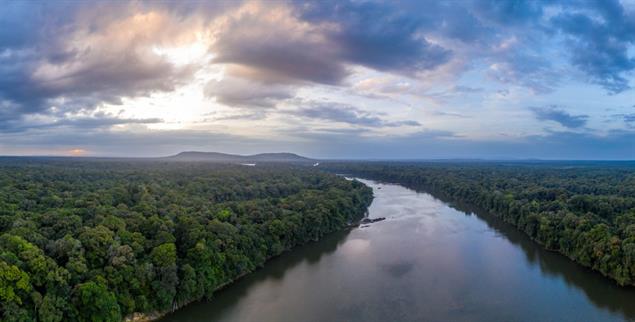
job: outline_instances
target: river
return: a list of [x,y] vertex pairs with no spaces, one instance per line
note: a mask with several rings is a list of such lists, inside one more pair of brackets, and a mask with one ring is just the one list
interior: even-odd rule
[[369,218],[386,217],[386,220],[334,234],[318,242],[298,248],[268,262],[265,267],[218,292],[211,301],[194,303],[166,317],[161,321],[252,321],[256,322],[317,321],[612,321],[635,320],[635,288],[620,288],[612,281],[572,262],[563,256],[546,251],[510,226],[489,215],[460,211],[426,193],[421,193],[396,185],[360,180],[374,189],[375,199],[369,209]]

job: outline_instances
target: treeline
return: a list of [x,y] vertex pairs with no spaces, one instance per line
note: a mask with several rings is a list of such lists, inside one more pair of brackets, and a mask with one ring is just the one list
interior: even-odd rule
[[332,172],[353,174],[362,177],[396,183],[454,201],[476,206],[512,224],[549,250],[557,251],[580,263],[616,280],[621,285],[635,285],[635,163],[554,162],[480,163],[459,162],[437,163],[431,162],[423,163],[375,162],[371,163],[332,163],[323,165]]
[[372,199],[372,190],[360,183],[309,169],[278,165],[253,167],[192,163],[44,160],[0,158],[0,321],[117,321],[134,312],[166,312],[192,301],[210,297],[218,288],[263,265],[266,260],[295,246],[315,240],[362,217]]

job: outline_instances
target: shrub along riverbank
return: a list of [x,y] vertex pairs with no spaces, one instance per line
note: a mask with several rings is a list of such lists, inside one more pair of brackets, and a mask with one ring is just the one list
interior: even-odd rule
[[310,169],[277,164],[252,167],[179,162],[119,161],[2,158],[0,163],[0,317],[2,321],[118,321],[134,312],[155,313],[167,312],[192,301],[211,297],[216,289],[263,265],[266,260],[296,246],[316,240],[361,218],[372,200],[372,190],[360,183]]
[[635,285],[635,163],[623,162],[451,162],[444,163],[434,162],[407,163],[403,162],[345,162],[323,164],[324,168],[331,171],[399,184],[412,189],[422,191],[481,208],[513,225],[549,250],[560,252],[580,264],[593,269],[613,279],[620,285]]

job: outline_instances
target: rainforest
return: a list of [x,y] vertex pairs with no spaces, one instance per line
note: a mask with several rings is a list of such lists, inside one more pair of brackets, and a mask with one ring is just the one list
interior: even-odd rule
[[399,184],[420,191],[425,191],[454,203],[461,203],[478,207],[481,211],[490,213],[511,224],[547,249],[558,252],[614,280],[620,285],[635,285],[635,162],[559,161],[490,162],[364,162],[332,163],[328,165],[331,170]]
[[[434,299],[441,303],[430,305],[414,301],[408,310],[389,304],[391,298],[438,287],[460,294],[485,292],[480,285],[468,286],[455,280],[466,276],[459,270],[473,268],[467,276],[476,281],[497,270],[507,260],[502,253],[475,252],[480,256],[493,256],[484,267],[464,252],[474,246],[508,249],[508,241],[490,240],[486,232],[514,227],[542,249],[568,257],[571,265],[588,268],[596,272],[582,273],[557,259],[549,259],[568,276],[583,275],[572,279],[593,298],[633,298],[632,287],[635,283],[635,164],[627,162],[559,161],[385,161],[259,162],[255,164],[159,159],[124,159],[0,157],[0,313],[3,321],[98,321],[151,320],[165,318],[170,321],[207,319],[203,317],[190,318],[187,309],[179,316],[180,308],[197,301],[207,315],[223,315],[221,305],[242,314],[242,318],[222,317],[218,321],[237,321],[252,313],[269,322],[294,315],[309,320],[334,319],[348,316],[320,302],[335,299],[346,307],[354,307],[353,298],[371,302],[375,283],[388,283],[380,302],[354,315],[351,320],[435,317],[440,320],[458,318],[451,312],[454,300]],[[257,294],[261,286],[267,299],[275,300],[283,288],[291,290],[285,302],[313,298],[303,285],[312,285],[325,297],[295,313],[282,304],[268,313],[256,313],[268,308],[241,303],[244,296],[216,295],[245,277],[259,272],[271,260],[292,249],[296,257],[316,252],[302,247],[313,244],[316,250],[326,246],[347,261],[330,264],[319,261],[302,276],[288,281],[250,285],[243,294]],[[487,302],[475,302],[478,314],[461,317],[480,320],[523,314],[515,302],[507,308],[488,309]],[[350,247],[361,247],[359,236],[369,238],[379,263],[367,262],[368,258],[340,254]],[[540,274],[533,278],[522,269],[507,269],[503,274],[520,274],[511,282],[527,284],[522,277],[539,279],[544,298],[558,284]],[[393,280],[404,264],[415,259],[425,262],[410,275]],[[574,304],[603,320],[614,320],[593,304]],[[393,257],[395,271],[384,277],[381,262]],[[548,316],[574,316],[561,309],[544,308],[540,311]],[[475,213],[486,222],[476,223],[462,218],[459,212]],[[609,302],[629,318],[635,314],[617,300]],[[328,283],[339,283],[335,288],[357,281],[361,284],[333,293]],[[487,281],[491,292],[509,292],[509,286],[494,288],[496,280]],[[273,279],[279,279],[295,267],[283,265]],[[328,267],[335,270],[330,278],[315,279]],[[445,263],[447,255],[465,262],[457,266]],[[416,307],[442,310],[418,315]],[[345,238],[342,246],[333,246],[333,238]],[[465,243],[452,238],[460,229],[466,229],[459,235]],[[518,240],[513,233],[506,232],[508,240]],[[526,259],[516,258],[513,262],[522,266]],[[423,270],[426,266],[446,273]],[[378,205],[372,200],[379,193]],[[597,282],[594,275],[605,275]],[[432,254],[426,244],[434,245]],[[370,269],[381,271],[363,274]]]
[[79,161],[38,158],[1,158],[0,166],[0,321],[118,321],[136,312],[154,317],[200,299],[211,298],[217,289],[262,266],[267,260],[296,246],[317,240],[325,235],[345,228],[363,216],[372,199],[372,191],[363,184],[322,172],[290,166],[263,166],[253,167],[204,163],[120,161]]

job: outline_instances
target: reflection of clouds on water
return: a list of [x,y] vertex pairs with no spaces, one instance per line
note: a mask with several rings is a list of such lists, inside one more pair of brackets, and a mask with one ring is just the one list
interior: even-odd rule
[[251,321],[273,322],[290,321],[317,322],[330,321],[369,322],[398,321],[623,321],[635,318],[633,290],[617,287],[600,276],[578,266],[563,256],[543,250],[521,232],[493,217],[468,214],[438,199],[398,186],[382,184],[380,190],[372,181],[360,180],[375,189],[375,197],[369,213],[370,218],[387,217],[384,221],[368,224],[362,229],[347,230],[294,250],[272,260],[263,268],[217,294],[213,301],[192,305],[162,321],[211,321],[228,322]]
[[415,265],[415,261],[400,261],[396,262],[382,265],[381,267],[386,271],[392,276],[396,278],[399,278],[411,271]]
[[362,239],[349,239],[341,246],[340,251],[347,255],[357,255],[361,254],[366,253],[370,250],[370,244],[371,244],[370,240]]

